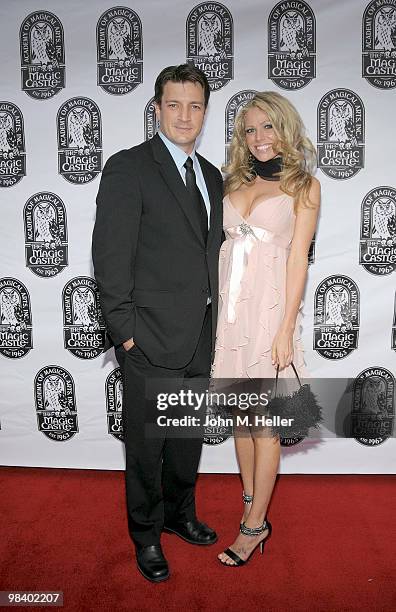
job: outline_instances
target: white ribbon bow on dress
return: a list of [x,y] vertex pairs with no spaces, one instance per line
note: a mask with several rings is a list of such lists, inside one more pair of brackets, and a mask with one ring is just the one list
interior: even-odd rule
[[260,227],[254,226],[250,226],[245,222],[237,226],[225,229],[227,235],[234,240],[232,254],[231,269],[229,287],[227,322],[234,323],[236,319],[236,305],[241,289],[241,283],[243,276],[248,264],[249,256],[253,247],[258,241],[263,242],[272,243],[283,248],[288,248],[289,242],[281,236]]

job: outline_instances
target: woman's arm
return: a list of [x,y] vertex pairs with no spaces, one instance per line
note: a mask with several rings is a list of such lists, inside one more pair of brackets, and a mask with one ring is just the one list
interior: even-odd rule
[[287,263],[286,290],[286,303],[284,316],[280,327],[274,339],[272,347],[272,362],[276,367],[278,363],[280,370],[289,365],[293,358],[293,337],[297,316],[306,282],[308,265],[308,253],[317,223],[320,201],[320,182],[314,177],[309,196],[311,202],[316,208],[299,208],[297,212],[293,238],[290,252]]

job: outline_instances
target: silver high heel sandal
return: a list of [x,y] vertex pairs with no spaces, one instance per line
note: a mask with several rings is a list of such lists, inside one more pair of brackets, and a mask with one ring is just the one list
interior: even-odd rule
[[[243,503],[246,504],[252,504],[253,500],[253,495],[248,495],[243,491],[242,495]],[[241,521],[240,526],[241,527],[243,523]]]
[[[253,537],[259,535],[268,529],[268,534],[259,544],[261,555],[264,551],[264,546],[268,539],[271,535],[272,531],[272,526],[270,522],[265,519],[261,526],[254,528],[250,528],[245,525],[245,523],[241,523],[240,532],[245,535]],[[251,551],[249,557],[245,560],[241,559],[236,553],[229,548],[228,548],[223,552],[226,554],[236,563],[232,565],[220,560],[222,564],[231,567],[238,567],[244,565],[251,557],[253,553],[256,549],[258,545]]]

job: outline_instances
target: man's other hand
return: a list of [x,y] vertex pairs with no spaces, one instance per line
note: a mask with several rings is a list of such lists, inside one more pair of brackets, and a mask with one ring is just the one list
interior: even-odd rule
[[123,348],[124,346],[125,351],[129,351],[134,345],[134,342],[132,338],[123,343]]

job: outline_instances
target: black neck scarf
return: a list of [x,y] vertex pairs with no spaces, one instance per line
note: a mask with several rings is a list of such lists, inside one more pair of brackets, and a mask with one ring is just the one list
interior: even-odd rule
[[265,162],[263,162],[252,156],[253,160],[252,169],[255,174],[266,180],[275,181],[279,181],[280,177],[275,175],[283,170],[283,160],[282,156],[275,157]]

